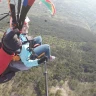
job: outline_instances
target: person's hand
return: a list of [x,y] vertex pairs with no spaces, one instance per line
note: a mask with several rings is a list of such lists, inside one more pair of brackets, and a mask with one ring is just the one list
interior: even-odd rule
[[22,46],[22,44],[18,37],[19,31],[18,29],[14,29],[14,30],[10,32],[4,36],[2,42],[4,51],[8,53],[8,54],[12,54],[13,53],[17,50]]
[[35,60],[38,56],[37,54],[31,54],[30,57],[31,60]]
[[44,61],[48,61],[48,57],[46,56],[43,57],[38,60],[38,64],[40,64],[44,62]]
[[29,41],[29,48],[34,48],[40,46],[40,44],[35,44],[35,43],[34,39],[30,40]]

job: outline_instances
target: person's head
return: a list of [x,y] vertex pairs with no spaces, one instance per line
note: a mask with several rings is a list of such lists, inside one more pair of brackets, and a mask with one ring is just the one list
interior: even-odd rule
[[20,48],[21,48],[22,44],[22,43],[18,37],[19,31],[18,29],[13,29],[13,31],[8,32],[10,33],[5,34],[5,37],[4,35],[2,42],[4,43],[1,43],[5,46],[3,47],[6,48],[10,50],[10,52],[14,52]]
[[30,20],[27,16],[24,23],[24,24],[22,28],[22,33],[28,33],[29,26],[28,22],[29,24]]

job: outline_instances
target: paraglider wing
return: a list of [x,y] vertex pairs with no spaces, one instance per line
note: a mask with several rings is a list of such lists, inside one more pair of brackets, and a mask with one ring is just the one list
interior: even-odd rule
[[28,5],[31,6],[32,6],[35,0],[28,0]]
[[21,30],[24,23],[25,18],[29,10],[35,1],[36,0],[24,0],[23,3],[23,5],[21,11],[19,22],[19,29]]
[[49,0],[39,0],[44,4],[45,4],[53,16],[56,12],[56,10],[54,4]]

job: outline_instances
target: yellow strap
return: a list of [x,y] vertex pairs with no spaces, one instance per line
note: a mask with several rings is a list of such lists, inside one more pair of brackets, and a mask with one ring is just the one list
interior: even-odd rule
[[17,55],[12,57],[14,58],[11,60],[15,61],[19,61],[20,59],[21,58]]
[[37,57],[38,59],[45,55],[45,52],[44,52]]

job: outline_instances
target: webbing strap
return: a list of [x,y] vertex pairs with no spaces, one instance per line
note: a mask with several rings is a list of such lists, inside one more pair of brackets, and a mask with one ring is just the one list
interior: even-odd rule
[[0,17],[0,22],[2,20],[8,16],[9,16],[9,12],[8,14],[1,18]]
[[20,15],[21,5],[22,0],[18,0],[18,4],[17,11],[17,21],[19,27],[19,19]]

